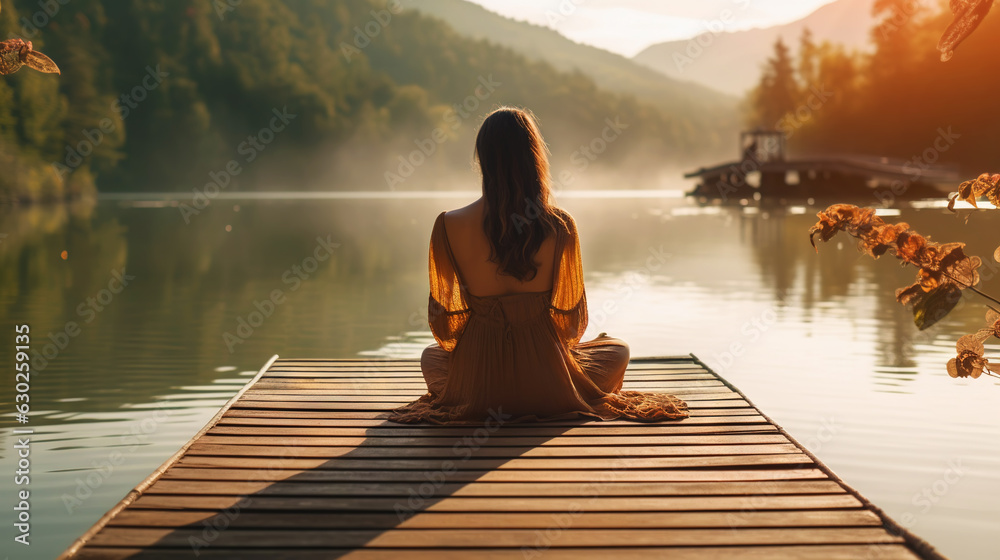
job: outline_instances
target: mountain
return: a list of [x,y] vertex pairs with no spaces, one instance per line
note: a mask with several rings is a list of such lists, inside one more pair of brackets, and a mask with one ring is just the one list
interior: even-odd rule
[[444,21],[464,36],[487,41],[510,49],[532,59],[545,62],[563,72],[580,72],[595,82],[598,87],[618,93],[629,94],[670,113],[685,114],[704,121],[713,128],[737,122],[737,99],[733,97],[691,82],[687,78],[673,79],[624,57],[599,48],[577,43],[549,28],[507,18],[464,0],[401,0],[405,8],[419,11]]
[[762,63],[773,53],[773,45],[780,36],[795,52],[801,34],[806,27],[812,32],[817,43],[825,41],[842,44],[849,49],[867,50],[873,22],[871,11],[874,0],[839,0],[820,8],[801,20],[773,27],[704,35],[702,41],[707,46],[702,46],[693,40],[671,41],[650,46],[635,56],[633,60],[674,79],[692,81],[732,95],[742,96],[760,80]]
[[506,104],[530,107],[538,116],[552,155],[553,171],[575,187],[650,183],[638,175],[661,169],[664,163],[686,163],[731,143],[728,131],[735,121],[732,100],[699,87],[682,85],[623,59],[615,63],[595,49],[586,51],[607,74],[615,64],[633,68],[620,78],[652,85],[645,97],[626,95],[589,75],[488,41],[468,37],[439,19],[390,3],[359,0],[243,0],[239,2],[80,0],[59,5],[58,20],[40,28],[23,25],[38,9],[38,0],[2,0],[0,36],[23,34],[61,66],[61,77],[28,69],[0,78],[0,202],[67,198],[105,190],[193,192],[193,197],[223,189],[466,189],[475,178],[469,165],[477,125],[493,106]]

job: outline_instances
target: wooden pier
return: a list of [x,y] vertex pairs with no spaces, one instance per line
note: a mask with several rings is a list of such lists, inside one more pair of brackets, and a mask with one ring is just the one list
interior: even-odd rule
[[916,199],[943,196],[961,180],[957,169],[928,163],[918,158],[908,161],[885,157],[852,154],[820,155],[790,159],[786,157],[786,135],[784,131],[756,129],[741,133],[739,159],[686,173],[685,178],[698,178],[700,182],[688,195],[707,201],[739,202],[743,199],[804,200],[808,198],[842,198],[846,196],[876,197],[887,205],[899,199]]
[[681,421],[647,424],[622,421],[563,421],[551,423],[505,424],[501,414],[480,426],[398,425],[383,420],[388,410],[420,396],[425,390],[416,360],[278,360],[274,358],[193,438],[67,549],[61,558],[92,559],[141,558],[354,559],[597,559],[668,558],[675,559],[894,559],[941,558],[930,546],[898,527],[749,402],[744,395],[691,356],[633,360],[626,376],[625,389],[670,392],[688,400],[692,417]]

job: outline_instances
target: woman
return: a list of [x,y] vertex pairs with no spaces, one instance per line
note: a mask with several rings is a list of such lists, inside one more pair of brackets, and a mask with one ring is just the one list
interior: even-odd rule
[[482,421],[492,414],[508,421],[562,418],[580,414],[604,419],[621,418],[649,421],[687,417],[686,404],[671,395],[620,391],[630,354],[625,342],[602,335],[591,342],[579,343],[588,323],[577,227],[568,212],[551,205],[547,151],[532,114],[516,108],[499,108],[486,118],[477,136],[475,153],[482,175],[482,197],[466,207],[439,215],[434,225],[430,247],[430,281],[429,322],[437,343],[424,351],[420,365],[430,393],[394,412],[390,419],[399,422],[447,422]]

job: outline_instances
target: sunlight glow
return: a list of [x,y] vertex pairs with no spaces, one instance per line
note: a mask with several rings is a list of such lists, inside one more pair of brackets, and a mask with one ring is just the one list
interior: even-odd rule
[[467,0],[507,17],[555,29],[572,40],[631,57],[649,46],[660,42],[691,38],[722,24],[726,31],[731,31],[778,25],[801,19],[832,0],[705,0],[698,2],[679,0]]

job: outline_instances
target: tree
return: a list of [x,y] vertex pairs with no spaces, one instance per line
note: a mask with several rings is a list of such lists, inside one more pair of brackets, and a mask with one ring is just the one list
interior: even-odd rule
[[799,79],[803,87],[807,88],[817,83],[818,79],[818,64],[820,57],[820,50],[814,41],[813,34],[809,28],[804,28],[800,39],[800,43],[798,57],[798,73]]
[[795,111],[800,99],[800,90],[798,85],[790,51],[780,37],[774,45],[774,55],[767,62],[760,82],[752,94],[753,124],[757,126],[768,127],[776,127],[779,121],[789,113]]

